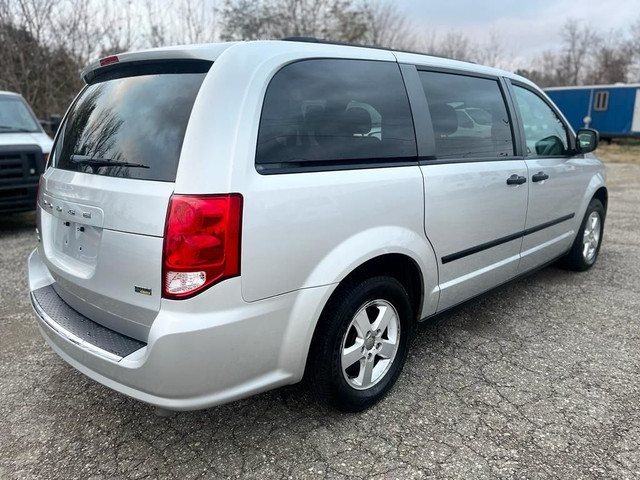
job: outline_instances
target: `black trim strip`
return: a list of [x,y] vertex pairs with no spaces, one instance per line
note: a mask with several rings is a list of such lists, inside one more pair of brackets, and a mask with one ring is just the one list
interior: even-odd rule
[[497,74],[489,74],[475,71],[467,69],[467,67],[459,68],[440,67],[429,65],[424,65],[416,62],[412,62],[416,67],[419,72],[430,72],[448,74],[472,77],[497,81],[501,76]]
[[436,323],[448,314],[458,310],[466,305],[470,304],[475,300],[483,297],[496,291],[505,286],[527,277],[551,265],[558,260],[566,256],[571,248],[546,263],[536,266],[509,279],[500,284],[490,288],[474,296],[464,300],[437,312],[420,319],[420,323],[427,321]]
[[562,217],[531,228],[524,230],[524,236],[532,234],[544,229],[555,225],[571,219],[575,217],[575,213],[570,214]]
[[528,229],[488,242],[476,246],[448,255],[442,257],[441,259],[442,265],[465,257],[511,241],[537,232],[568,220],[574,218],[575,213],[570,214]]
[[443,257],[441,258],[442,264],[445,264],[459,259],[494,247],[508,242],[520,238],[524,236],[524,232],[520,232],[513,234],[488,242],[457,252]]
[[260,175],[266,175],[317,172],[380,168],[418,166],[418,156],[408,156],[406,157],[385,157],[373,158],[314,161],[305,160],[301,161],[289,161],[278,163],[256,163],[256,169]]

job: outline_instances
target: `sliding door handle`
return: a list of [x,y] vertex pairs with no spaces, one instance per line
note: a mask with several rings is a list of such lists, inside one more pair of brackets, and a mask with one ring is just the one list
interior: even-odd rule
[[545,173],[541,171],[532,176],[532,181],[535,182],[540,182],[548,179],[549,177],[549,175],[545,174]]
[[526,183],[527,180],[526,177],[513,174],[506,181],[507,185],[520,185]]

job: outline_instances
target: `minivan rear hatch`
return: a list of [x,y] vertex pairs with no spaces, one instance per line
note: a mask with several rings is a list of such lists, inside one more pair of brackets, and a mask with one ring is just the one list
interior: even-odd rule
[[185,133],[196,97],[212,62],[183,59],[117,64],[100,70],[72,104],[60,129],[50,160],[50,167],[43,177],[39,196],[38,223],[41,234],[40,254],[52,274],[56,293],[75,310],[108,328],[146,342],[149,329],[160,308],[163,239],[168,203],[172,194]]

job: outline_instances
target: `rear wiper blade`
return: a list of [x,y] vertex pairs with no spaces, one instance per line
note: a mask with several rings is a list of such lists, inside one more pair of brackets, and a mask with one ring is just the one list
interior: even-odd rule
[[106,167],[112,166],[119,167],[146,168],[151,168],[145,164],[128,162],[118,161],[106,158],[94,158],[82,155],[73,154],[75,155],[71,155],[71,162],[75,164],[82,164],[99,167],[103,166]]

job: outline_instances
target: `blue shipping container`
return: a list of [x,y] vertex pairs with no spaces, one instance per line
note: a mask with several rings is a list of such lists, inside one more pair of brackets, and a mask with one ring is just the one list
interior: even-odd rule
[[573,87],[555,87],[544,90],[563,113],[574,129],[585,128],[592,128],[598,130],[602,138],[609,138],[633,136],[640,136],[640,84],[616,84],[612,85],[577,86]]

